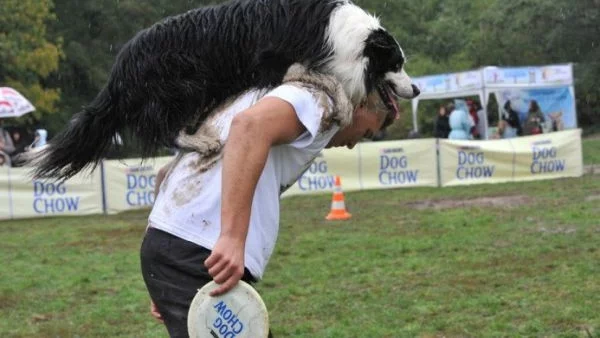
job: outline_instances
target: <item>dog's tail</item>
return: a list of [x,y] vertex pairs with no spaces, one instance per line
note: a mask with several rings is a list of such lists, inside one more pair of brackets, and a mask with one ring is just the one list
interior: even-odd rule
[[84,169],[91,166],[93,170],[110,147],[114,138],[121,127],[120,119],[107,88],[105,87],[90,104],[72,118],[67,128],[51,139],[47,146],[41,150],[33,153],[25,159],[35,167],[33,175],[37,178],[53,178],[63,180],[68,179]]

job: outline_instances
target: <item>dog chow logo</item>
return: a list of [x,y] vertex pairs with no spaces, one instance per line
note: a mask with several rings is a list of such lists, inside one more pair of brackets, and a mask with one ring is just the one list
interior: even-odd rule
[[126,173],[127,189],[125,197],[127,204],[132,207],[149,206],[154,204],[154,191],[156,176],[152,166],[143,166],[141,167],[132,167],[127,169]]
[[329,190],[333,189],[335,182],[334,176],[329,173],[327,163],[322,154],[319,154],[311,164],[308,167],[302,176],[298,180],[298,186],[301,191],[310,191]]
[[458,166],[456,172],[456,178],[459,180],[471,180],[484,179],[493,177],[495,170],[495,165],[486,165],[485,154],[478,146],[466,146],[464,147],[460,147],[458,151]]
[[69,196],[67,187],[65,182],[56,183],[33,180],[34,188],[33,196],[34,194],[33,209],[38,214],[57,214],[75,212],[79,209],[80,196]]
[[389,148],[381,149],[379,159],[379,172],[378,176],[380,184],[385,185],[404,185],[417,183],[418,180],[419,170],[411,170],[409,167],[409,160],[403,148],[400,147],[396,148]]
[[556,173],[565,171],[566,167],[566,160],[557,158],[558,156],[558,151],[557,147],[553,145],[551,140],[544,140],[542,141],[534,142],[531,144],[532,154],[532,161],[530,167],[530,171],[532,175],[541,174]]
[[236,337],[243,332],[245,326],[243,321],[239,319],[227,305],[224,301],[220,301],[220,302],[213,306],[218,315],[218,316],[214,321],[210,332],[213,337],[232,338]]

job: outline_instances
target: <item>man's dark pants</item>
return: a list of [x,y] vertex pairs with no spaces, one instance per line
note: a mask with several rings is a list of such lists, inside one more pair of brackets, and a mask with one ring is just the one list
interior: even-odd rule
[[[143,240],[140,252],[142,274],[151,298],[157,307],[163,319],[171,337],[188,337],[187,320],[189,307],[198,289],[213,280],[203,262],[212,254],[210,250],[157,229],[149,228]],[[257,282],[246,269],[242,280],[251,284]]]

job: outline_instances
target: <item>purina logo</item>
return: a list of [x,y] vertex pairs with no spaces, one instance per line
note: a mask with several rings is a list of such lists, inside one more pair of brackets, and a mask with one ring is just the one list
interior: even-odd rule
[[545,140],[543,140],[532,142],[531,145],[532,147],[546,145],[551,145],[552,143],[553,142],[549,139]]
[[124,173],[129,174],[134,173],[151,171],[153,170],[153,166],[149,165],[145,166],[131,167],[127,167]]
[[380,153],[383,154],[401,153],[404,153],[404,149],[400,147],[396,148],[384,148],[380,149]]
[[457,148],[462,151],[474,151],[479,150],[482,148],[479,146],[461,146]]

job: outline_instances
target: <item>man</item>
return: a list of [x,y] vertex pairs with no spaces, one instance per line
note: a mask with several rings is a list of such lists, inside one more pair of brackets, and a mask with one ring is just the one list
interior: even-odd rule
[[[196,152],[182,153],[170,164],[161,170],[157,178],[157,197],[149,219],[149,227],[141,249],[142,272],[151,297],[152,314],[164,323],[172,337],[187,337],[187,312],[197,289],[214,279],[220,286],[212,295],[223,294],[235,286],[240,279],[251,283],[261,279],[277,239],[279,216],[279,195],[296,181],[322,149],[330,147],[353,147],[363,138],[369,138],[396,118],[385,106],[377,92],[371,93],[366,101],[353,108],[348,98],[339,94],[341,90],[331,90],[313,77],[309,82],[289,81],[267,93],[250,91],[215,113],[207,123],[209,128],[202,131],[203,135],[217,135],[219,143],[224,143],[223,149],[201,155]],[[348,120],[347,125],[339,125],[343,120]]]

